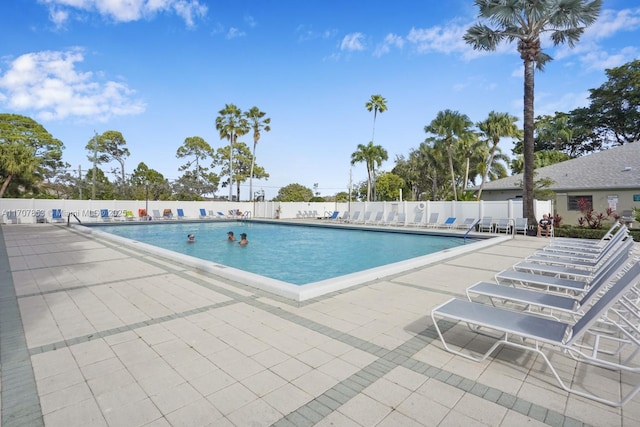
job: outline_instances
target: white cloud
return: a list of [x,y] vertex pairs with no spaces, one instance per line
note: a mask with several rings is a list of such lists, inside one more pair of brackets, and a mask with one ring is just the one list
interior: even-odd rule
[[186,25],[190,27],[194,26],[197,19],[205,16],[207,12],[207,6],[200,3],[200,0],[37,0],[48,6],[51,20],[59,27],[65,23],[72,17],[71,13],[96,13],[115,22],[129,22],[152,18],[159,13],[174,13],[185,21]]
[[138,114],[145,110],[144,102],[132,98],[136,93],[122,82],[110,81],[100,81],[92,72],[82,72],[76,69],[76,64],[84,60],[83,52],[79,48],[67,51],[46,51],[24,54],[9,63],[6,72],[0,76],[0,100],[4,106],[12,110],[34,112],[37,117],[43,120],[59,120],[71,117],[105,121],[114,116]]
[[362,51],[365,49],[364,40],[363,42],[364,36],[362,33],[357,32],[355,33],[347,34],[341,42],[340,46],[340,50],[347,51]]
[[304,25],[302,24],[297,27],[295,31],[298,36],[298,41],[303,42],[311,40],[322,39],[329,39],[335,37],[338,31],[334,29],[329,29],[322,31],[316,31],[310,26]]
[[234,27],[231,27],[227,32],[225,38],[230,39],[232,39],[240,37],[245,37],[246,33]]
[[244,18],[245,23],[250,27],[252,28],[257,26],[257,23],[253,17],[249,15],[246,15]]
[[636,42],[629,39],[629,46],[620,47],[616,53],[606,52],[598,42],[604,39],[613,37],[619,33],[627,31],[634,31],[640,28],[640,8],[632,9],[615,10],[607,9],[602,11],[597,21],[587,28],[574,48],[564,45],[558,47],[554,55],[555,60],[575,56],[590,70],[600,70],[617,66],[635,59],[638,54],[638,48],[631,44]]
[[391,48],[395,48],[402,49],[406,41],[400,36],[390,33],[385,37],[384,41],[377,46],[373,54],[374,56],[379,57],[390,52]]

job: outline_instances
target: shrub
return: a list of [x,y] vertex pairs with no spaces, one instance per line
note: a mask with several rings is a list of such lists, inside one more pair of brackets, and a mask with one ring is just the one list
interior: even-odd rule
[[578,222],[581,227],[587,226],[592,229],[599,229],[603,220],[609,220],[612,216],[614,220],[618,220],[621,217],[615,213],[611,208],[607,208],[606,213],[596,213],[593,209],[590,203],[586,199],[582,198],[578,201],[579,209],[583,216],[578,218]]

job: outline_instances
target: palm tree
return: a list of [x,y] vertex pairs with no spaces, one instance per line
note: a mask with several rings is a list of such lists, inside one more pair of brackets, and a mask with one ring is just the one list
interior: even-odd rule
[[229,201],[232,201],[233,195],[233,190],[232,185],[234,176],[233,165],[233,148],[239,136],[243,136],[249,131],[248,127],[248,123],[246,119],[239,108],[233,104],[226,104],[224,109],[220,110],[218,113],[219,115],[216,119],[216,129],[219,131],[220,139],[228,139],[230,148],[229,151]]
[[466,138],[466,134],[471,132],[470,128],[473,124],[467,115],[447,109],[438,113],[436,118],[427,126],[424,129],[426,133],[434,134],[441,137],[441,141],[445,143],[447,152],[449,165],[452,189],[454,200],[457,200],[457,194],[453,161],[453,147],[460,138]]
[[270,132],[270,118],[263,118],[267,113],[260,111],[258,107],[254,106],[248,111],[244,115],[248,121],[249,125],[253,132],[253,149],[251,166],[250,171],[250,187],[249,192],[250,196],[250,200],[253,200],[252,180],[254,171],[256,146],[261,136],[261,131]]
[[524,177],[523,216],[535,223],[533,204],[534,176],[534,78],[535,68],[542,71],[546,63],[552,58],[542,51],[540,37],[543,33],[550,32],[550,38],[555,46],[566,42],[571,48],[577,42],[587,26],[591,25],[597,19],[602,4],[601,0],[586,1],[582,0],[474,0],[480,11],[479,17],[495,27],[495,29],[483,24],[476,24],[469,28],[463,38],[477,50],[494,51],[502,41],[512,42],[518,40],[517,49],[524,63]]
[[372,182],[376,166],[381,166],[382,162],[388,160],[388,153],[384,148],[378,145],[374,145],[372,140],[368,145],[358,144],[356,152],[352,153],[351,160],[351,164],[353,165],[357,163],[365,162],[367,169],[368,176],[367,185],[367,201],[370,201]]
[[486,139],[486,141],[491,143],[490,155],[486,167],[485,172],[482,176],[481,184],[478,193],[477,198],[479,201],[489,172],[493,167],[494,158],[501,138],[505,137],[518,138],[521,136],[521,132],[516,125],[518,118],[507,113],[498,113],[492,110],[486,119],[482,122],[477,123],[478,129],[482,132]]
[[372,136],[372,142],[374,141],[375,125],[377,113],[382,113],[387,110],[386,99],[378,94],[376,95],[372,95],[369,101],[366,102],[365,106],[369,112],[373,111],[374,113],[373,129]]

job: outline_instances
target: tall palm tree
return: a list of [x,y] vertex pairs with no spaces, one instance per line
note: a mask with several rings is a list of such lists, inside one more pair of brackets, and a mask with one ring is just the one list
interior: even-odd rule
[[357,163],[365,162],[367,169],[368,176],[367,185],[367,201],[370,201],[371,197],[371,190],[373,178],[375,171],[375,166],[380,167],[383,161],[388,160],[388,152],[381,146],[373,144],[371,140],[368,145],[358,144],[357,149],[351,156],[351,164],[353,165]]
[[244,115],[248,122],[253,132],[253,146],[252,159],[250,171],[250,190],[249,188],[250,199],[253,200],[252,180],[254,171],[256,146],[261,136],[261,131],[270,132],[270,118],[263,118],[267,114],[259,110],[258,106],[254,106],[248,111]]
[[425,132],[439,136],[445,144],[447,152],[449,165],[452,189],[454,200],[458,200],[453,162],[453,147],[460,138],[466,138],[466,134],[471,132],[470,128],[473,124],[467,115],[447,109],[439,112],[434,120],[429,125],[424,128]]
[[372,138],[372,142],[374,141],[375,127],[376,118],[378,113],[382,113],[388,109],[386,103],[386,99],[380,95],[376,94],[371,96],[370,100],[365,103],[365,106],[369,112],[373,111],[374,113],[373,127]]
[[516,138],[521,137],[521,132],[516,123],[518,118],[507,113],[499,113],[492,110],[484,121],[477,123],[478,129],[482,132],[486,139],[491,145],[489,157],[481,183],[477,196],[479,201],[489,172],[492,169],[495,155],[501,138],[505,137]]
[[249,126],[247,120],[243,115],[241,110],[233,104],[226,104],[224,108],[218,112],[219,115],[216,119],[216,128],[219,132],[220,138],[228,140],[230,145],[229,156],[229,201],[232,201],[233,193],[233,189],[232,185],[234,176],[233,165],[233,149],[238,137],[246,134],[249,130]]
[[566,43],[572,48],[587,27],[597,20],[603,0],[507,0],[474,0],[480,11],[479,16],[495,28],[479,23],[469,28],[463,38],[477,50],[494,51],[502,41],[512,42],[517,40],[517,49],[524,64],[524,177],[523,216],[534,222],[535,218],[533,206],[534,174],[534,77],[535,69],[542,71],[546,63],[552,58],[541,50],[540,35],[548,32],[554,45]]

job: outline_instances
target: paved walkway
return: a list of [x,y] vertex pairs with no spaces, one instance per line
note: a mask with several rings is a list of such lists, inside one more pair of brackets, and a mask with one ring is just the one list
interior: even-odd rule
[[[3,426],[312,426],[509,426],[518,425],[583,426],[623,426],[640,424],[640,397],[619,410],[562,392],[536,357],[507,348],[485,363],[474,363],[444,352],[429,316],[431,308],[453,296],[462,296],[465,288],[479,280],[486,280],[549,242],[544,239],[522,237],[473,253],[384,279],[344,292],[297,303],[185,268],[167,260],[131,251],[58,225],[4,225],[0,230],[0,313],[1,409]],[[616,376],[575,370],[572,364],[561,360],[567,371],[594,386],[610,388],[613,395],[627,385]],[[460,330],[452,339],[464,345],[478,345],[477,337],[460,326],[449,326]]]

